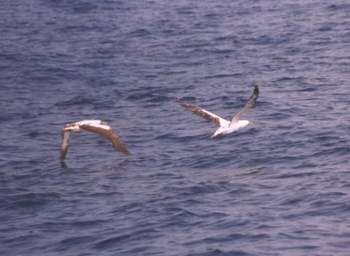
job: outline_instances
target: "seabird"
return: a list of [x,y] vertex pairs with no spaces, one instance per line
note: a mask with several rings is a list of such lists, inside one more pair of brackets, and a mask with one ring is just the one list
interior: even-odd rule
[[255,106],[259,93],[259,89],[257,85],[256,85],[252,94],[248,101],[242,109],[237,113],[233,117],[230,121],[223,118],[215,114],[195,105],[188,103],[179,101],[179,104],[187,110],[192,112],[197,115],[202,117],[207,120],[212,122],[219,127],[210,138],[219,138],[227,134],[229,134],[247,126],[251,122],[248,120],[240,120],[241,116]]
[[107,139],[111,141],[114,148],[118,151],[126,155],[130,154],[126,147],[124,145],[121,140],[117,134],[107,123],[100,120],[84,120],[78,122],[70,123],[65,125],[62,131],[62,140],[60,152],[60,160],[63,161],[67,153],[69,145],[69,139],[71,132],[80,132],[81,130],[85,130],[91,132],[96,133]]

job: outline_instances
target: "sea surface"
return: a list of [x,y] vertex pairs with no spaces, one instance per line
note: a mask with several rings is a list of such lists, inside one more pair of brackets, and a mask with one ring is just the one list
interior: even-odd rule
[[[0,16],[0,256],[112,256],[116,255],[215,256],[227,255],[240,256],[349,256],[350,250],[350,1],[306,0],[218,0],[212,1],[174,0],[1,0]],[[254,121],[251,126],[218,140],[209,139],[216,126],[180,107],[176,100],[188,101],[229,119],[243,106],[251,94],[255,83],[260,86],[260,94],[257,104],[244,118]],[[113,150],[109,142],[92,133],[73,134],[65,163],[59,161],[61,130],[66,123],[84,119],[100,119],[108,122],[118,133],[132,154],[127,157]]]

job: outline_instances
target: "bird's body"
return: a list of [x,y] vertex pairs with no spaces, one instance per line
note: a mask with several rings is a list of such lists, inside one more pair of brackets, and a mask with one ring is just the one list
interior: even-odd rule
[[60,158],[63,162],[67,153],[69,145],[69,139],[71,132],[79,132],[82,130],[93,132],[111,141],[114,148],[118,151],[127,155],[129,154],[129,152],[122,142],[118,135],[113,130],[107,123],[100,120],[85,120],[77,122],[71,123],[65,125],[62,131],[62,140],[60,154]]
[[256,103],[259,94],[259,90],[258,86],[255,86],[253,93],[245,105],[238,113],[234,115],[231,121],[225,119],[215,114],[197,106],[192,104],[183,102],[179,102],[179,104],[189,111],[193,112],[193,113],[202,117],[207,120],[212,122],[219,127],[210,138],[220,138],[226,135],[236,131],[247,126],[251,123],[249,120],[240,120],[241,115],[245,113],[251,109]]
[[231,123],[227,126],[220,126],[214,133],[211,137],[212,138],[218,138],[223,137],[223,136],[234,132],[249,125],[250,121],[248,120],[239,120],[239,121]]

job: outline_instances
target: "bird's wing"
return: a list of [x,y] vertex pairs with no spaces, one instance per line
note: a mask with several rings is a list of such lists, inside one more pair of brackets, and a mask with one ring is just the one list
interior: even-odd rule
[[64,129],[62,131],[62,140],[60,150],[60,160],[63,161],[64,161],[66,155],[68,150],[69,144],[69,140],[70,134],[71,132]]
[[219,126],[227,126],[229,123],[230,122],[226,120],[217,115],[202,108],[190,103],[178,101],[179,104],[187,110],[209,121],[210,121]]
[[111,127],[105,124],[84,124],[79,127],[82,129],[99,134],[101,136],[111,141],[114,148],[118,151],[127,155],[131,154],[129,152],[115,131],[112,130]]
[[231,123],[236,122],[240,120],[241,115],[247,112],[253,107],[255,106],[257,98],[258,98],[259,94],[259,89],[257,85],[256,85],[252,94],[243,108],[233,117]]

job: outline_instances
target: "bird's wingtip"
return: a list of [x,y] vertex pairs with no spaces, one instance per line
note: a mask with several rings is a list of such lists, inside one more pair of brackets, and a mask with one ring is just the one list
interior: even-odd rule
[[175,102],[179,104],[180,105],[186,104],[187,103],[182,100],[178,98],[176,100],[175,98]]
[[126,155],[131,155],[130,151],[125,147],[120,151]]
[[187,102],[180,100],[175,101],[181,106],[185,108],[189,106],[189,104]]
[[259,93],[259,87],[256,83],[254,86],[254,89],[253,93],[258,95]]

